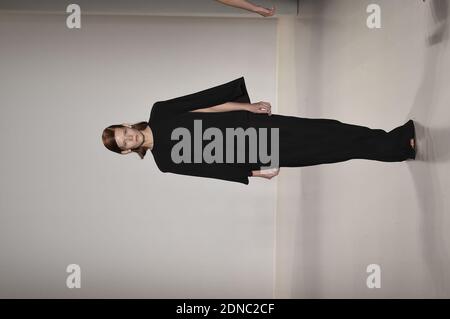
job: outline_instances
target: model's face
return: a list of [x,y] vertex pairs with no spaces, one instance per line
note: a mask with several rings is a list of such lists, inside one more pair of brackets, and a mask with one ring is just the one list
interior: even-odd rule
[[115,128],[115,139],[118,146],[124,151],[123,153],[125,154],[129,152],[128,150],[134,149],[140,147],[144,142],[144,135],[139,131],[132,128],[125,127],[121,128]]

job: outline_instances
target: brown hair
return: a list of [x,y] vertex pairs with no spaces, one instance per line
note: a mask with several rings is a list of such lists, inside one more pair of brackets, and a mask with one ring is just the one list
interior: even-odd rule
[[[111,151],[121,154],[122,149],[117,145],[115,138],[115,128],[123,128],[126,126],[120,125],[111,125],[103,130],[102,139],[104,146]],[[131,125],[132,128],[140,131],[144,130],[148,125],[148,122],[139,122]],[[131,151],[137,153],[142,160],[146,154],[147,148],[142,146],[136,149],[132,149]]]

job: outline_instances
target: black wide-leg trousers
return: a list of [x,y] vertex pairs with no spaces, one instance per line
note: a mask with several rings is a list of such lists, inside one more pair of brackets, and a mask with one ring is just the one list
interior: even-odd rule
[[[271,150],[270,143],[270,128],[279,128],[279,167],[297,167],[340,162],[352,159],[363,159],[387,162],[399,162],[415,158],[415,151],[410,144],[410,139],[415,137],[415,128],[412,120],[387,132],[382,129],[373,129],[363,126],[344,123],[335,119],[317,118],[307,118],[274,114],[270,116],[266,114],[250,113],[249,118],[250,127],[269,129],[268,147],[270,155]],[[259,161],[257,165],[262,166],[269,166]]]

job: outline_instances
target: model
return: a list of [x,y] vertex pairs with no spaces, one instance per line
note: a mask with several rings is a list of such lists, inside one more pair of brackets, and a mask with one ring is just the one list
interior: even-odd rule
[[[105,128],[102,135],[102,142],[108,150],[121,154],[137,153],[143,160],[147,150],[151,151],[156,164],[160,171],[178,174],[219,179],[249,184],[249,177],[261,177],[270,179],[278,174],[280,167],[300,167],[341,162],[353,159],[362,159],[389,162],[399,162],[416,158],[414,121],[409,120],[404,124],[388,132],[381,129],[373,129],[362,126],[344,123],[335,119],[317,118],[307,118],[272,114],[270,102],[251,103],[243,76],[232,81],[198,92],[172,99],[154,103],[150,113],[149,121],[140,122],[133,125],[125,123]],[[270,165],[264,160],[251,161],[249,155],[249,145],[245,145],[245,162],[239,162],[235,157],[231,163],[220,154],[224,161],[208,162],[194,162],[192,154],[181,154],[190,160],[181,162],[174,160],[174,155],[179,153],[180,139],[176,132],[181,129],[193,136],[198,135],[198,122],[204,131],[210,129],[227,136],[226,130],[256,128],[258,133],[257,140],[272,141],[273,128],[278,132],[277,140],[278,162],[274,169],[260,169]],[[235,155],[240,155],[232,141],[227,140],[225,145],[231,145]],[[202,140],[201,151],[213,141]],[[266,129],[267,136],[260,135],[261,129]],[[272,144],[268,143],[267,148],[270,154]]]

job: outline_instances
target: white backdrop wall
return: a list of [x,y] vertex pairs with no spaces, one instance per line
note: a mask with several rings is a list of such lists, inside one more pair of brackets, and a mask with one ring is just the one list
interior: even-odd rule
[[[70,30],[65,27],[65,15],[46,15],[2,13],[0,17],[0,124],[2,146],[0,238],[0,297],[137,297],[160,298],[273,297],[274,222],[276,181],[252,179],[248,185],[159,172],[150,153],[141,161],[135,153],[124,157],[106,150],[101,141],[102,130],[109,125],[125,122],[131,123],[148,120],[153,102],[199,91],[244,76],[252,102],[263,100],[272,101],[276,108],[276,20],[213,18],[98,16],[84,16],[81,30]],[[82,289],[66,289],[66,265],[80,264],[82,273]]]
[[[251,17],[255,17],[254,13],[234,7],[225,5],[215,0],[125,0],[77,0],[75,3],[79,5],[84,14],[141,15],[178,16],[202,16]],[[65,7],[69,4],[58,0],[2,0],[0,3],[0,11],[17,12],[29,12],[58,13],[65,12]],[[267,7],[271,7],[275,4],[277,14],[290,15],[297,15],[299,0],[259,0],[252,3]]]

